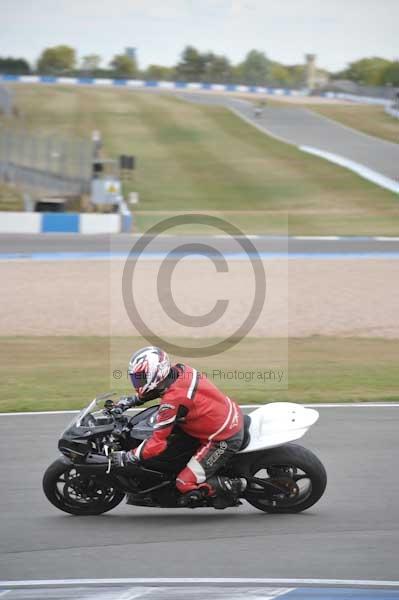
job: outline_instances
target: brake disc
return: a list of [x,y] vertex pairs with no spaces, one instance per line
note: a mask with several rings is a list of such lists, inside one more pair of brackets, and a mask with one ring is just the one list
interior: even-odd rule
[[73,474],[69,474],[65,479],[65,484],[63,490],[64,496],[70,500],[75,501],[79,501],[92,500],[98,499],[98,493],[93,494],[88,488],[91,480],[88,480],[77,473]]

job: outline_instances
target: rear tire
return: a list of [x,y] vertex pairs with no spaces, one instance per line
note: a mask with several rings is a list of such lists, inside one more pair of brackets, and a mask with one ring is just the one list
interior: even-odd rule
[[56,507],[61,510],[70,514],[83,516],[96,515],[100,515],[113,509],[123,500],[125,493],[113,487],[111,483],[104,480],[99,479],[92,475],[87,475],[79,472],[78,466],[66,462],[62,459],[57,459],[46,469],[43,479],[43,490],[48,500]]
[[[288,444],[265,451],[261,456],[256,455],[250,468],[250,473],[252,477],[265,473],[266,477],[260,478],[278,481],[279,473],[285,475],[284,470],[285,468],[287,475],[279,478],[281,481],[289,486],[296,483],[298,487],[292,498],[275,498],[272,502],[266,493],[264,500],[259,494],[261,487],[250,483],[244,497],[252,506],[264,512],[277,514],[301,512],[311,507],[320,499],[324,492],[327,484],[327,475],[323,465],[316,455],[304,447],[294,444]],[[307,482],[307,486],[301,490],[298,482]],[[251,486],[254,491],[251,495]]]

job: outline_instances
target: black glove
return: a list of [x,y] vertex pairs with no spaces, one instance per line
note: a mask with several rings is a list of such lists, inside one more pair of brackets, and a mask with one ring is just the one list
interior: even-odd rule
[[111,456],[111,465],[114,467],[124,467],[138,464],[139,460],[136,456],[133,451],[119,451],[111,453],[110,458]]
[[116,405],[116,407],[121,408],[124,410],[126,410],[135,406],[136,406],[137,396],[122,396]]
[[132,407],[137,405],[136,402],[137,396],[125,396],[121,397],[118,403],[112,407],[110,411],[113,416],[117,418],[121,416],[125,411]]

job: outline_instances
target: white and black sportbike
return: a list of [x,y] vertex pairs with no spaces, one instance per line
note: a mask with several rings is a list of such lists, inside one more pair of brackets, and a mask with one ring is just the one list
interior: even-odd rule
[[[76,515],[99,515],[116,507],[127,496],[128,504],[149,507],[182,508],[181,495],[175,487],[176,477],[196,451],[199,442],[186,434],[177,425],[169,439],[167,450],[158,457],[126,468],[113,467],[112,452],[132,449],[152,435],[159,406],[153,406],[130,416],[115,409],[109,393],[94,400],[76,417],[63,433],[57,445],[62,455],[47,468],[43,480],[43,489],[48,500],[60,510]],[[326,472],[320,460],[309,450],[291,442],[302,437],[319,418],[318,411],[291,403],[270,403],[245,416],[245,435],[242,447],[221,470],[218,475],[228,478],[243,478],[247,483],[241,497],[255,507],[267,513],[295,513],[310,508],[319,500],[325,491],[327,479]],[[204,497],[196,506],[218,507],[214,497]],[[100,401],[105,408],[99,410]]]

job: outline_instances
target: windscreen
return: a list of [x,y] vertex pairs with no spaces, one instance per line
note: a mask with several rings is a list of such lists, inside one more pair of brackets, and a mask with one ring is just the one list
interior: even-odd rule
[[91,402],[77,414],[76,414],[66,428],[65,427],[64,433],[73,427],[80,427],[81,423],[85,416],[91,412],[96,405],[96,399],[95,399]]
[[71,427],[78,427],[87,426],[84,423],[85,418],[91,413],[93,413],[98,404],[101,403],[115,395],[115,392],[108,392],[97,397],[93,400],[83,409],[75,416],[64,431],[64,432],[68,431]]

